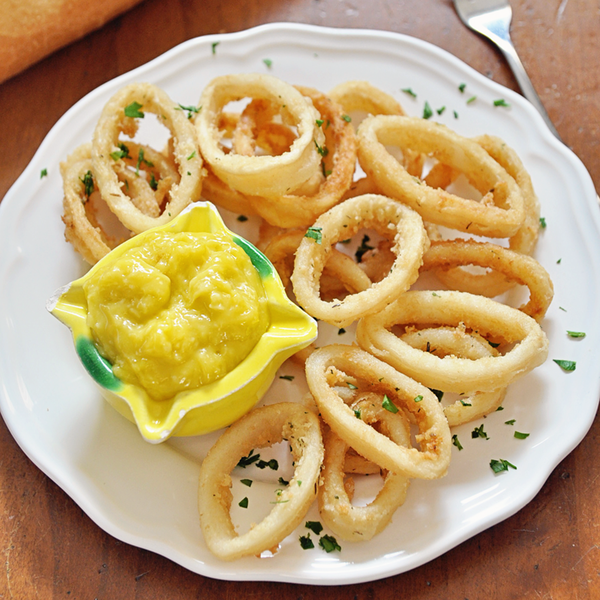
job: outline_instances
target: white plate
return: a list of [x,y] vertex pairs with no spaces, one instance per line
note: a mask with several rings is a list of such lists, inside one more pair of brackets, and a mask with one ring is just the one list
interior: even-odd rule
[[[555,466],[578,444],[592,423],[599,399],[600,321],[596,307],[600,292],[600,226],[592,181],[579,160],[551,135],[534,109],[523,98],[485,78],[449,54],[427,43],[392,33],[321,28],[277,23],[238,33],[190,40],[148,64],[101,86],[70,109],[47,136],[32,161],[0,205],[0,345],[0,400],[3,417],[18,443],[35,464],[64,489],[100,527],[121,540],[157,552],[202,575],[231,580],[265,580],[337,585],[372,580],[410,570],[436,557],[470,537],[515,513],[535,496]],[[388,528],[370,543],[342,543],[342,551],[327,554],[318,548],[304,552],[297,541],[304,527],[286,540],[276,558],[248,558],[231,564],[219,562],[206,550],[198,524],[196,483],[201,457],[216,435],[152,446],[143,441],[135,428],[102,401],[77,360],[68,331],[45,311],[45,301],[58,287],[78,277],[86,268],[63,238],[59,161],[81,143],[90,140],[94,125],[106,100],[125,83],[147,80],[164,88],[177,103],[195,105],[205,84],[216,75],[248,71],[269,72],[295,84],[311,85],[325,91],[347,79],[366,79],[398,98],[409,114],[421,117],[425,100],[434,110],[446,105],[445,113],[436,118],[468,136],[486,133],[499,135],[517,150],[531,174],[547,224],[535,254],[553,278],[557,294],[543,325],[550,339],[550,358],[544,365],[510,388],[503,410],[484,420],[490,440],[471,439],[472,424],[456,429],[465,450],[454,449],[448,477],[436,482],[413,481],[406,504],[397,512]],[[293,382],[277,379],[268,398],[298,397],[302,376]],[[517,469],[495,476],[488,465],[492,458],[509,460]],[[577,360],[577,371],[566,374],[551,359]],[[588,337],[577,341],[567,338],[566,330],[586,331]],[[255,469],[244,476],[263,480],[269,475]],[[531,433],[525,441],[513,438],[514,429]],[[494,99],[505,98],[512,107],[493,107]],[[260,488],[251,499],[251,509],[260,503]],[[416,100],[401,91],[405,87],[417,92]],[[307,518],[318,520],[315,507]],[[467,88],[462,94],[457,87],[464,82]],[[516,418],[514,427],[503,423]],[[44,167],[49,177],[39,178]]]

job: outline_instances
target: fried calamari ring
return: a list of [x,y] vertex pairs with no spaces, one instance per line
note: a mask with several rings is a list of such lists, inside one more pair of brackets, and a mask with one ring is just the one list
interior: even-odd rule
[[203,182],[202,193],[202,197],[218,206],[239,214],[248,215],[252,215],[257,214],[250,203],[247,196],[233,189],[215,175],[209,167],[206,169],[207,174]]
[[[365,506],[353,505],[345,485],[345,478],[349,445],[330,429],[324,436],[325,456],[318,497],[320,515],[326,525],[338,536],[347,541],[362,541],[369,540],[384,529],[391,519],[396,509],[404,503],[409,485],[409,478],[404,475],[387,472],[384,477],[384,483],[374,500]],[[393,413],[381,407],[381,399],[372,393],[373,399],[362,399],[351,407],[363,422],[370,424],[378,423],[383,433],[400,446],[411,447],[409,422],[402,412]]]
[[[288,285],[294,266],[294,256],[305,235],[305,231],[289,230],[281,233],[272,238],[264,250],[265,254],[276,268],[284,285]],[[348,292],[355,293],[366,289],[371,286],[371,281],[361,268],[347,255],[333,248],[324,268],[323,275],[334,278],[340,282]]]
[[[199,508],[201,528],[209,550],[219,558],[225,560],[233,560],[245,556],[257,555],[276,546],[299,525],[316,496],[320,471],[323,458],[323,446],[318,417],[306,408],[294,403],[279,403],[255,409],[227,429],[208,453],[201,466],[199,480]],[[241,458],[249,454],[252,449],[270,446],[283,440],[287,440],[291,448],[295,467],[294,475],[287,487],[282,490],[277,503],[266,518],[244,534],[239,535],[235,532],[229,512],[232,500],[230,474]]]
[[[426,220],[458,230],[491,237],[507,237],[516,233],[523,219],[523,200],[520,190],[512,178],[479,144],[455,133],[443,125],[423,119],[398,116],[375,116],[366,118],[358,129],[359,147],[359,159],[362,167],[384,193],[409,205]],[[386,145],[415,150],[428,155],[464,173],[483,196],[480,202],[459,197],[442,189],[432,189],[422,181],[418,181],[386,150]]]
[[[473,360],[491,356],[498,356],[498,351],[489,344],[487,340],[474,332],[468,333],[461,327],[440,327],[423,329],[407,332],[401,336],[402,341],[417,349],[434,354],[439,357],[452,355]],[[454,403],[444,406],[444,411],[450,427],[452,427],[478,419],[496,410],[505,397],[507,387],[501,389],[488,392],[465,392]],[[443,393],[447,390],[439,390]]]
[[[531,179],[522,162],[514,150],[498,137],[483,135],[473,139],[484,148],[489,155],[501,165],[516,182],[522,193],[524,204],[524,218],[518,230],[509,240],[509,249],[524,254],[531,255],[536,245],[540,227],[539,221],[540,213],[540,207],[538,199],[534,191]],[[459,267],[445,271],[436,270],[437,277],[449,288],[492,297],[498,296],[514,286],[514,282],[506,279],[503,274],[492,271],[483,274],[470,272],[463,268]]]
[[[168,222],[177,215],[190,203],[200,198],[203,172],[201,159],[198,152],[193,126],[183,113],[164,91],[153,85],[146,83],[138,83],[125,86],[108,101],[103,110],[94,132],[92,146],[92,156],[93,168],[101,195],[125,227],[136,233]],[[130,137],[134,136],[138,128],[137,118],[148,112],[155,114],[161,123],[170,130],[173,141],[173,158],[178,167],[180,179],[179,183],[173,183],[169,191],[169,199],[160,216],[149,216],[133,204],[130,196],[123,191],[123,184],[119,179],[114,167],[121,159],[118,155],[122,141],[119,136],[122,132]],[[127,114],[139,115],[136,118]]]
[[176,166],[172,157],[159,152],[149,146],[130,142],[119,144],[122,157],[113,165],[119,179],[123,184],[134,206],[147,215],[153,217],[158,217],[167,194],[173,183],[178,183],[180,178]]
[[553,284],[546,270],[533,258],[494,244],[479,242],[472,240],[456,240],[433,242],[424,256],[421,271],[434,270],[438,275],[440,269],[444,270],[461,265],[472,265],[492,269],[496,272],[502,274],[507,279],[529,288],[530,294],[529,301],[518,308],[539,322],[543,319],[553,297]]
[[[446,472],[450,461],[450,432],[442,408],[434,394],[428,389],[366,352],[354,346],[332,345],[315,350],[306,361],[306,375],[309,388],[319,408],[322,417],[334,432],[361,455],[390,471],[410,477],[433,479],[443,476]],[[421,449],[407,448],[397,444],[362,421],[344,401],[335,388],[336,383],[343,384],[348,377],[357,377],[369,383],[369,390],[390,402],[389,408],[407,411],[414,419],[419,430],[416,440]],[[338,382],[330,380],[339,378]]]
[[[245,194],[275,197],[297,189],[319,171],[321,159],[316,147],[322,147],[324,138],[322,131],[317,125],[318,113],[301,93],[289,84],[269,75],[239,74],[218,77],[212,80],[203,91],[200,101],[202,109],[195,121],[197,135],[202,155],[217,176],[229,186]],[[248,97],[269,100],[277,105],[284,123],[296,126],[298,135],[287,152],[277,156],[266,155],[258,156],[239,155],[232,152],[226,153],[220,145],[221,135],[218,125],[221,112],[229,102]]]
[[[303,308],[313,316],[340,327],[345,326],[364,315],[380,311],[408,288],[416,280],[424,251],[428,248],[429,242],[420,216],[410,208],[383,196],[375,195],[364,195],[347,200],[324,213],[309,230],[310,237],[304,237],[297,250],[294,270],[291,278],[296,299]],[[319,293],[321,274],[335,244],[354,235],[359,229],[373,229],[385,238],[393,241],[393,251],[396,257],[390,273],[380,281],[363,291],[348,296],[342,300],[327,302],[321,299]]]
[[[393,97],[366,81],[348,81],[335,86],[329,93],[329,97],[340,104],[346,113],[358,111],[372,115],[393,115],[404,116],[405,112],[402,107]],[[407,148],[402,154],[401,163],[411,175],[420,176],[424,165],[424,155]],[[372,189],[368,193],[380,193],[380,191]]]
[[[459,393],[469,390],[488,391],[498,390],[521,377],[545,361],[548,351],[548,339],[536,321],[522,312],[487,298],[462,292],[448,291],[408,291],[380,313],[363,318],[358,323],[356,334],[357,341],[363,349],[431,388]],[[462,323],[467,328],[485,336],[489,335],[500,338],[513,347],[504,354],[472,360],[448,355],[442,358],[412,347],[390,331],[391,327],[406,325],[447,325],[456,327]]]
[[93,265],[106,255],[124,239],[127,239],[129,232],[123,231],[123,236],[117,239],[104,230],[97,218],[92,207],[95,201],[103,201],[99,197],[92,171],[91,150],[91,144],[87,143],[77,148],[60,166],[64,192],[63,201],[64,214],[62,218],[65,225],[65,239],[73,245],[75,249],[89,264]]
[[306,227],[312,224],[318,216],[341,201],[342,197],[351,186],[355,168],[357,151],[355,134],[352,125],[345,119],[340,106],[319,91],[306,87],[296,86],[302,95],[310,99],[319,113],[319,118],[325,137],[325,144],[318,149],[322,157],[322,165],[323,177],[314,193],[299,194],[295,193],[283,194],[275,198],[265,197],[261,194],[257,196],[252,196],[248,199],[256,212],[269,222],[280,227]]
[[348,113],[355,111],[362,111],[372,115],[405,115],[403,108],[393,97],[366,81],[356,80],[351,80],[339,84],[329,91],[328,96],[343,107],[344,111]]

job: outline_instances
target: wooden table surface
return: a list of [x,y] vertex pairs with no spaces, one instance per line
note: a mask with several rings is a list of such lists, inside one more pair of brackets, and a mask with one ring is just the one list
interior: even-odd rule
[[[597,421],[581,444],[559,464],[537,496],[517,514],[416,570],[380,581],[335,588],[263,582],[224,582],[196,575],[158,555],[121,543],[103,531],[57,486],[28,461],[2,422],[0,426],[0,545],[5,565],[0,584],[0,598],[142,599],[237,598],[357,599],[390,598],[475,600],[479,598],[600,599],[600,426]],[[497,50],[461,25],[450,0],[187,0],[146,0],[135,8],[83,39],[59,51],[0,86],[0,113],[3,123],[0,138],[0,199],[8,191],[53,125],[69,107],[100,84],[146,62],[187,39],[206,34],[236,31],[268,22],[295,22],[337,27],[382,29],[412,35],[444,48],[495,81],[517,90],[515,81]],[[600,7],[597,0],[513,0],[513,39],[531,79],[565,143],[580,157],[600,189]]]

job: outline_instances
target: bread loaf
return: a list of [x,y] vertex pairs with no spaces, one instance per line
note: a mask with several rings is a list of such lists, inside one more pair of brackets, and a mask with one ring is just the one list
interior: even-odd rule
[[58,49],[100,27],[110,20],[138,3],[141,0],[98,0],[90,2],[79,0],[0,0],[0,82],[4,81]]

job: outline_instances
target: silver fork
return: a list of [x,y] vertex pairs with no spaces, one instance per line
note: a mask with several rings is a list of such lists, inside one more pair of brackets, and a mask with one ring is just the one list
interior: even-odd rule
[[515,49],[510,36],[510,25],[512,17],[512,10],[508,0],[454,0],[454,6],[462,22],[469,28],[487,38],[500,49],[508,63],[524,95],[539,112],[544,119],[551,132],[560,140],[559,135],[548,115]]

